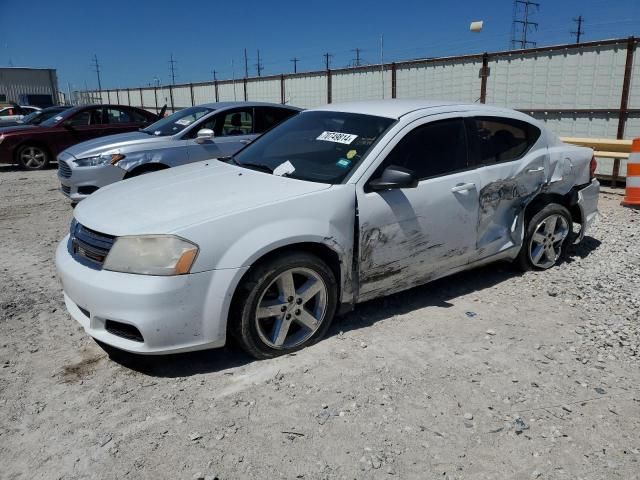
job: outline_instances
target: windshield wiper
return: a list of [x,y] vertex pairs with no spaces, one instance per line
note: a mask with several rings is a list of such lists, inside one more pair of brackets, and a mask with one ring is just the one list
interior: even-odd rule
[[234,156],[229,156],[227,157],[220,157],[218,160],[231,163],[237,166],[243,167],[264,172],[266,173],[273,174],[273,169],[266,164],[250,163],[240,163],[236,161]]

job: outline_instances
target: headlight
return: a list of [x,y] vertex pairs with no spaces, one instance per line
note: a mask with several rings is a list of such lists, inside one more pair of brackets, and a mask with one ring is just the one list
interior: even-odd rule
[[80,167],[89,167],[94,166],[103,165],[108,163],[114,165],[118,163],[118,162],[126,157],[122,154],[109,154],[107,155],[101,155],[95,156],[79,159],[74,160],[75,164]]
[[176,236],[168,235],[144,235],[140,236],[123,236],[116,239],[102,267],[107,270],[126,273],[169,276],[186,274],[190,271],[199,249],[197,245]]

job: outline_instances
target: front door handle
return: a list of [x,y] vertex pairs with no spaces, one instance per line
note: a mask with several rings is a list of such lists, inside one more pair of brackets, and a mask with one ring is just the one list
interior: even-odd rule
[[469,191],[467,190],[475,189],[476,187],[475,183],[467,183],[463,184],[460,184],[455,186],[451,188],[451,192],[457,193],[460,192]]
[[528,174],[532,174],[544,171],[544,167],[542,166],[539,167],[526,170],[527,175]]

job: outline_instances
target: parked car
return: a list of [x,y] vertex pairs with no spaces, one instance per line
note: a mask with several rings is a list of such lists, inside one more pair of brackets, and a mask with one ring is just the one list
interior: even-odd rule
[[99,138],[78,144],[62,152],[58,157],[58,173],[61,184],[61,192],[76,203],[100,188],[120,180],[167,168],[211,158],[224,157],[234,154],[262,133],[284,120],[298,113],[300,109],[278,104],[247,102],[219,102],[186,108],[156,122],[141,131]]
[[25,116],[40,110],[40,108],[31,106],[23,106],[15,105],[11,104],[0,107],[0,126],[14,122],[21,119]]
[[36,170],[45,168],[61,151],[77,143],[97,137],[119,133],[134,131],[157,120],[158,116],[145,110],[135,107],[115,105],[91,105],[70,108],[44,121],[39,125],[24,125],[3,129],[0,133],[0,163],[16,163],[28,170]]
[[41,110],[37,110],[26,115],[20,119],[12,121],[4,121],[0,122],[0,134],[3,128],[12,126],[29,125],[38,125],[44,121],[72,107],[69,106],[54,106],[52,107],[48,107]]
[[571,241],[580,241],[596,216],[599,189],[592,149],[564,144],[542,124],[521,112],[487,106],[392,100],[341,104],[305,111],[272,129],[227,161],[204,161],[110,185],[77,206],[68,236],[58,245],[56,261],[68,311],[94,339],[117,349],[146,354],[177,352],[223,346],[230,334],[254,357],[266,358],[295,351],[318,340],[326,332],[336,312],[342,312],[361,302],[404,290],[450,274],[498,260],[511,260],[524,269],[548,269],[559,262]]

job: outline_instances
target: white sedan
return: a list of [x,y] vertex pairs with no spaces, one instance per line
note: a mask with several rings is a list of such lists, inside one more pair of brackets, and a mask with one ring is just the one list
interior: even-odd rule
[[580,241],[597,214],[599,184],[594,177],[595,163],[591,149],[566,145],[533,118],[511,110],[484,106],[400,100],[334,104],[301,113],[276,127],[231,158],[205,161],[131,179],[102,189],[77,206],[69,235],[58,245],[56,260],[68,311],[97,341],[119,349],[148,355],[220,347],[232,336],[256,358],[269,358],[308,346],[323,336],[335,315],[363,302],[497,260],[511,260],[524,269],[547,269],[559,262],[570,241]]

